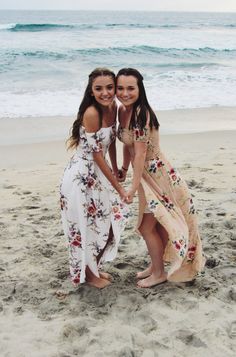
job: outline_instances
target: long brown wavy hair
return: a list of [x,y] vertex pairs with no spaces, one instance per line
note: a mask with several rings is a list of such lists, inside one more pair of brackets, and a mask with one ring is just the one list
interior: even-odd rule
[[110,70],[106,68],[96,68],[89,74],[87,87],[86,87],[83,98],[78,111],[77,117],[73,124],[71,131],[71,135],[67,141],[67,148],[70,149],[76,148],[78,146],[80,138],[80,128],[82,124],[84,114],[88,107],[92,106],[95,107],[99,115],[99,129],[101,128],[102,124],[102,110],[100,106],[97,102],[92,94],[92,85],[95,79],[100,76],[108,76],[112,77],[115,85],[115,74]]
[[146,94],[145,88],[143,82],[143,77],[139,71],[133,68],[122,68],[118,73],[116,77],[116,84],[118,79],[120,75],[129,76],[134,76],[137,80],[137,82],[139,90],[139,97],[135,103],[134,104],[132,113],[129,128],[134,128],[138,123],[138,126],[142,129],[146,126],[147,118],[147,111],[149,114],[150,121],[149,123],[151,130],[154,126],[157,130],[158,129],[160,125],[156,116],[148,101]]

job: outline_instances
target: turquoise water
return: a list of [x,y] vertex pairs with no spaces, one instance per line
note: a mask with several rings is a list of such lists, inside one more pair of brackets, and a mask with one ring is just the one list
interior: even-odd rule
[[190,108],[218,106],[235,106],[236,100],[236,14],[132,12],[24,11],[0,11],[0,117],[74,115],[77,111],[86,83],[89,72],[97,66],[107,66],[116,72],[122,67],[134,66],[143,73],[150,103],[156,109]]

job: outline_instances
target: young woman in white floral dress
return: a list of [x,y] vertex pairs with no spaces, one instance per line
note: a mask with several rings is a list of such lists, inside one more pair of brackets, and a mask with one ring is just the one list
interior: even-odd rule
[[[124,179],[131,159],[133,169],[133,177],[132,184],[128,192],[128,202],[132,202],[134,194],[138,189],[139,203],[139,211],[138,230],[144,238],[151,258],[151,263],[147,269],[137,274],[139,287],[150,287],[161,283],[167,280],[181,282],[192,280],[195,276],[204,267],[204,259],[202,255],[202,246],[198,231],[197,218],[192,199],[185,182],[180,176],[177,170],[169,163],[160,149],[159,142],[159,124],[155,114],[148,103],[143,82],[143,77],[137,70],[130,68],[124,68],[118,72],[116,82],[116,96],[123,105],[119,108],[119,117],[120,125],[118,131],[118,137],[124,144],[124,160],[121,175]],[[167,274],[164,268],[164,261],[170,262],[170,267]]]
[[[64,172],[61,187],[61,199],[62,219],[64,232],[69,242],[69,259],[72,282],[76,284],[86,282],[95,287],[102,288],[110,284],[111,276],[99,270],[101,263],[115,258],[117,251],[121,232],[124,227],[128,214],[126,206],[123,202],[126,195],[125,191],[116,179],[118,172],[116,161],[115,141],[117,108],[114,98],[115,94],[115,74],[107,69],[96,69],[89,76],[88,84],[72,129],[72,134],[69,140],[69,148],[76,148],[75,152]],[[106,152],[109,152],[113,173],[105,158]]]

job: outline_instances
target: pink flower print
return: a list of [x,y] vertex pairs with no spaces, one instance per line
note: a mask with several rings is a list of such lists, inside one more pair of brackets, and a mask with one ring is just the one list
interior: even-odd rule
[[193,260],[195,256],[196,246],[193,246],[189,247],[187,256],[188,258],[188,260]]
[[93,200],[94,199],[91,199],[91,203],[89,207],[87,209],[88,214],[91,216],[95,216],[97,211],[97,209]]
[[79,272],[75,278],[72,279],[74,280],[72,280],[74,284],[79,284],[80,282],[80,274]]
[[181,246],[178,242],[175,242],[175,248],[179,250],[180,250]]
[[77,234],[76,235],[71,243],[71,245],[79,247],[81,247],[81,236]]
[[169,203],[169,200],[167,196],[163,195],[162,196],[163,200],[167,203]]
[[87,185],[90,189],[94,184],[95,181],[94,180],[91,176],[89,179],[88,177]]

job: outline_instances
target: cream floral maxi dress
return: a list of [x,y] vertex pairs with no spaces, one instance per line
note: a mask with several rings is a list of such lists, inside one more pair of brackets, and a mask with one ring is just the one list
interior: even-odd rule
[[202,255],[202,246],[198,230],[197,218],[192,198],[185,181],[181,177],[176,169],[169,163],[160,149],[159,142],[159,131],[154,128],[153,130],[146,128],[142,130],[137,127],[132,130],[124,129],[119,126],[118,133],[118,138],[125,144],[129,146],[129,150],[131,154],[131,158],[134,157],[134,142],[147,142],[147,150],[144,169],[140,185],[138,190],[139,202],[139,218],[137,228],[140,226],[144,212],[152,212],[159,223],[164,227],[168,234],[169,238],[164,255],[164,260],[171,263],[168,273],[168,280],[179,282],[191,281],[197,273],[202,270],[205,260]]
[[[103,151],[104,158],[112,141],[115,140],[115,127],[102,128],[95,133],[86,133],[84,128],[81,126],[80,135],[80,141],[76,151],[65,170],[61,185],[61,208],[63,228],[65,235],[68,239],[70,272],[73,284],[77,284],[85,282],[85,271],[87,265],[98,278],[99,276],[98,267],[103,262],[113,260],[116,256],[121,233],[124,227],[129,214],[126,205],[120,201],[119,196],[93,160],[93,152]],[[113,233],[113,238],[107,244],[109,233],[111,226]],[[97,257],[105,247],[105,250],[99,262],[97,262]]]

